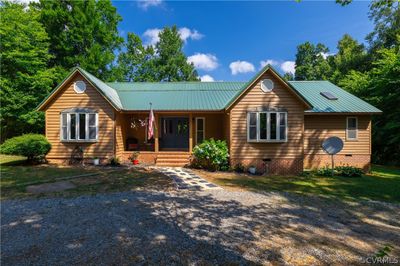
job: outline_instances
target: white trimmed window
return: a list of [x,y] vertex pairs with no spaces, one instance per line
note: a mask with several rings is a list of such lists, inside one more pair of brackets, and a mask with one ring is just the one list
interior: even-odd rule
[[203,117],[196,117],[195,122],[196,120],[196,144],[199,144],[203,142],[205,138],[205,118]]
[[357,140],[358,138],[358,121],[357,117],[347,117],[346,124],[346,139],[349,140]]
[[98,140],[98,114],[90,110],[76,109],[62,111],[60,116],[61,122],[60,133],[60,137],[62,141],[94,141]]
[[247,116],[247,138],[248,142],[287,142],[287,112],[265,111],[261,112],[249,112]]

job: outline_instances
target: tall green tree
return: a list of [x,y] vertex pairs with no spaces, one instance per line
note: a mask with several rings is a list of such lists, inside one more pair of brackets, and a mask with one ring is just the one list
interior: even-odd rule
[[325,58],[330,50],[326,46],[320,43],[316,45],[309,42],[304,43],[299,45],[297,48],[296,60],[295,77],[296,80],[318,80],[325,79],[329,76],[330,70],[330,66],[328,62]]
[[40,102],[49,92],[59,78],[60,71],[53,68],[46,68],[52,56],[48,53],[49,43],[49,38],[43,26],[39,21],[39,14],[37,10],[28,8],[24,5],[10,2],[2,2],[0,6],[0,54],[1,58],[0,93],[1,104],[0,109],[1,135],[1,140],[19,134],[31,132],[39,132],[43,131],[44,125],[44,117],[42,113],[35,111],[35,108]]
[[155,66],[157,70],[158,80],[163,81],[198,81],[198,75],[196,70],[193,64],[187,62],[187,56],[182,52],[183,46],[183,42],[180,37],[180,35],[176,26],[170,27],[172,28],[167,27],[162,30],[159,34],[159,42],[155,46],[156,51],[157,53],[155,61]]
[[114,72],[114,80],[134,82],[148,82],[157,81],[157,72],[155,68],[155,52],[153,46],[144,46],[140,37],[133,33],[128,33],[124,51],[121,51],[118,56],[118,64]]
[[391,48],[399,45],[399,41],[398,37],[400,34],[400,1],[396,0],[374,0],[370,5],[370,10],[369,15],[370,19],[374,22],[374,30],[369,34],[368,34],[366,39],[369,41],[371,50],[377,50],[380,48]]
[[52,57],[50,66],[61,66],[67,70],[75,66],[80,66],[102,79],[108,79],[111,72],[111,67],[115,57],[115,52],[120,46],[123,40],[119,35],[117,27],[121,19],[116,9],[112,4],[110,0],[65,0],[53,1],[41,0],[36,4],[31,4],[31,6],[37,8],[40,12],[40,20],[44,26],[50,39],[50,53]]
[[370,67],[368,61],[368,56],[364,45],[360,44],[348,34],[345,34],[342,38],[338,43],[337,48],[338,52],[334,56],[330,57],[331,73],[328,79],[335,83],[339,83],[342,78],[346,75],[352,70],[361,71],[367,71]]

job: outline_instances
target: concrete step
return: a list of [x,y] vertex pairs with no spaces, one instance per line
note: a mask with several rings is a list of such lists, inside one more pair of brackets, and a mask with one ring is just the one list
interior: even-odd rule
[[158,162],[157,161],[156,166],[167,167],[182,167],[186,166],[189,162],[184,163],[172,162]]

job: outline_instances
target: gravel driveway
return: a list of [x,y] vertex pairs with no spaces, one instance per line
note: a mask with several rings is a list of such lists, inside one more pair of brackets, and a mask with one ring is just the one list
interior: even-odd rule
[[169,192],[155,191],[141,191],[72,198],[58,198],[34,200],[15,200],[2,202],[1,217],[1,265],[68,265],[87,264],[94,265],[125,264],[164,265],[267,264],[307,265],[360,263],[360,258],[374,253],[385,244],[396,246],[391,255],[399,257],[400,229],[400,206],[380,203],[345,203],[276,193],[260,194],[249,192],[218,190],[211,190],[202,192],[176,191]]

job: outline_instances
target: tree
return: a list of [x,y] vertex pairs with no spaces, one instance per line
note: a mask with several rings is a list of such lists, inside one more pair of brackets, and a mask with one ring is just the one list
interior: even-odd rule
[[44,114],[35,111],[35,107],[40,103],[49,92],[60,77],[57,70],[53,68],[46,68],[51,56],[48,52],[49,44],[49,38],[42,24],[38,21],[39,13],[33,9],[27,9],[25,5],[7,2],[3,2],[0,6],[0,39],[1,71],[0,82],[1,88],[0,93],[1,105],[0,109],[1,139],[2,140],[15,135],[31,132],[42,132],[44,124]]
[[139,36],[133,33],[128,33],[124,51],[121,52],[118,57],[118,65],[115,70],[114,75],[114,79],[121,81],[140,82],[145,82],[157,81],[157,73],[154,62],[155,52],[153,46],[143,46],[142,41]]
[[398,37],[400,34],[400,2],[397,0],[381,0],[379,1],[374,1],[370,4],[370,8],[369,17],[375,23],[374,30],[369,34],[368,34],[366,39],[369,41],[371,50],[376,50],[380,48],[391,48],[399,45],[399,41]]
[[329,62],[331,66],[331,75],[329,78],[332,82],[336,83],[340,83],[340,81],[344,76],[348,74],[350,70],[365,71],[370,68],[368,61],[368,56],[365,49],[364,45],[360,44],[348,34],[345,34],[342,38],[338,43],[337,47],[338,51],[334,56],[330,57],[331,61]]
[[198,81],[198,75],[195,69],[193,64],[187,62],[187,56],[182,52],[183,46],[183,42],[180,37],[179,33],[176,26],[170,27],[172,28],[167,27],[162,30],[159,34],[160,41],[154,46],[157,52],[157,55],[155,61],[155,66],[158,74],[157,79],[161,81]]
[[40,20],[45,27],[50,39],[50,53],[52,57],[50,66],[61,66],[66,70],[78,65],[102,79],[108,80],[111,70],[111,64],[115,58],[115,52],[120,46],[123,40],[119,35],[117,27],[121,19],[110,0],[83,0],[79,1],[71,0],[51,1],[41,0],[40,3],[31,4],[32,9],[34,7],[40,10]]
[[297,47],[295,75],[295,80],[317,80],[326,79],[329,75],[330,70],[330,66],[328,62],[325,58],[330,50],[324,45],[320,43],[316,45],[312,44],[309,42],[305,42]]

